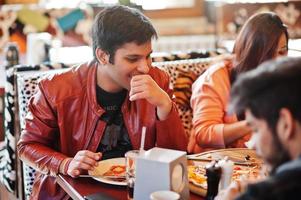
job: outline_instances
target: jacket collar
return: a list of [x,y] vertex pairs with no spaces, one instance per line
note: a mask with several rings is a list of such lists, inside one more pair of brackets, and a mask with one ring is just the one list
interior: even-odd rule
[[96,115],[100,116],[106,111],[98,105],[97,100],[96,93],[97,75],[97,69],[99,66],[98,62],[94,61],[92,61],[88,64],[89,70],[88,69],[87,84],[87,95],[88,101],[92,110]]
[[276,174],[280,173],[284,171],[287,171],[299,169],[300,171],[301,167],[301,157],[300,155],[297,159],[290,161],[279,166],[276,171]]

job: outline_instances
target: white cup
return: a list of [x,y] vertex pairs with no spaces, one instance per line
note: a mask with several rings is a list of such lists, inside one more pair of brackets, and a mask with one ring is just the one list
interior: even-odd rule
[[163,190],[161,191],[156,191],[152,193],[151,192],[150,199],[153,200],[178,200],[180,199],[180,195],[178,193],[171,191]]

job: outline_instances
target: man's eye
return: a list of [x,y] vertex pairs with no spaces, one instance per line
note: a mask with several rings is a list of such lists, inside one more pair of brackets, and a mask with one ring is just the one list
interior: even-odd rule
[[138,59],[136,58],[126,58],[128,61],[132,63],[137,62]]

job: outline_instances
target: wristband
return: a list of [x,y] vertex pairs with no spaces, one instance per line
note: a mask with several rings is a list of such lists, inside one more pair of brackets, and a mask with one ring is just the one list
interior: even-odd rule
[[69,164],[71,163],[72,159],[70,159],[65,163],[64,167],[64,171],[63,171],[65,175],[68,175],[67,171],[68,171]]

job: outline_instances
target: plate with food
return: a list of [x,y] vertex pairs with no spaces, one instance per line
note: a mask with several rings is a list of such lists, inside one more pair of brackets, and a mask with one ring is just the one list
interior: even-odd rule
[[89,175],[96,180],[97,180],[104,183],[115,185],[126,186],[126,181],[125,177],[126,173],[125,162],[125,158],[112,158],[114,159],[109,159],[100,161],[98,162],[98,166],[92,171],[88,171]]
[[205,196],[207,191],[207,187],[206,166],[214,160],[218,160],[230,157],[234,164],[232,179],[232,181],[237,180],[242,178],[253,179],[257,179],[265,175],[261,173],[262,163],[261,159],[257,157],[254,150],[244,149],[226,149],[224,150],[218,150],[210,151],[199,154],[195,154],[187,157],[189,158],[188,167],[188,171],[189,187],[192,192],[200,195]]

